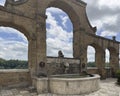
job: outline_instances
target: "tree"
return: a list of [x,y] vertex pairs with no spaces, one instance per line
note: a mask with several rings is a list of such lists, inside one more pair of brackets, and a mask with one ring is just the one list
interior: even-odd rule
[[0,58],[0,69],[27,69],[28,67],[28,61],[20,60],[7,60]]

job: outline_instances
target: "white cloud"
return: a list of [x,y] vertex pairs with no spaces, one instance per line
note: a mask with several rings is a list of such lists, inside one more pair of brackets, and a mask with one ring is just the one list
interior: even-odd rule
[[105,6],[106,6],[110,8],[114,9],[119,7],[120,9],[120,5],[119,0],[99,0],[99,6],[102,6],[100,7]]
[[[4,27],[0,27],[0,34],[4,33],[4,35],[6,35],[3,39],[1,36],[0,40],[1,44],[0,42],[0,58],[9,59],[14,59],[27,60],[28,58],[28,44],[27,44],[28,42],[26,38],[23,34],[16,30],[12,28]],[[24,41],[19,41],[16,39],[20,38],[22,38],[20,39]],[[7,34],[14,34],[8,37]],[[13,37],[15,36],[15,33],[17,37]]]
[[[22,38],[23,41],[27,43],[28,43],[27,40],[27,39],[24,34],[23,34],[19,31],[13,28],[9,27],[0,27],[0,33],[4,33],[3,32],[8,34],[12,34],[12,33],[17,35],[17,38]],[[11,36],[10,38],[12,38]]]
[[[55,18],[52,14],[51,11],[48,10],[47,12],[48,18],[47,17],[47,22],[50,26],[51,27],[47,28],[47,38],[48,36],[47,41],[47,55],[50,56],[58,56],[58,51],[61,50],[62,50],[66,58],[67,57],[72,57],[72,41],[69,41],[72,39],[73,33],[74,32],[68,32],[61,27],[58,23],[58,20],[57,22]],[[69,17],[65,18],[67,17],[63,18],[61,18],[64,23],[66,22],[65,20]],[[55,9],[53,8],[51,9],[56,10],[56,7]],[[59,11],[57,8],[58,12],[59,12]]]
[[109,31],[103,31],[100,36],[104,37],[108,36],[112,36],[110,37],[115,36],[117,35],[117,33]]
[[0,0],[0,5],[2,5],[3,6],[6,0]]
[[[109,36],[110,33],[112,37],[113,36],[116,34],[118,34],[119,31],[120,33],[119,29],[120,31],[119,23],[120,25],[120,5],[119,0],[82,0],[85,1],[87,4],[87,14],[90,21],[93,26],[97,26],[97,30],[98,28],[97,32],[101,31],[101,35],[100,33],[99,35],[103,36],[102,34],[105,34],[106,31],[106,35],[105,36]],[[109,35],[108,33],[109,31]],[[98,33],[96,34],[98,35]]]
[[105,62],[108,63],[110,62],[110,53],[108,49],[106,49],[105,52],[106,53],[105,56]]
[[27,54],[28,45],[22,42],[12,41],[13,42],[2,39],[4,40],[2,40],[1,38],[0,43],[1,41],[0,48],[0,58],[9,59],[14,59],[27,60],[28,59],[27,56],[28,52]]
[[67,28],[67,24],[66,24],[69,18],[67,17],[69,16],[63,16],[61,15],[60,17],[62,21],[62,25],[66,28]]
[[95,62],[95,48],[91,46],[88,46],[87,51],[87,62]]
[[63,11],[62,10],[58,8],[50,7],[51,8],[47,8],[46,12],[54,13],[55,14],[60,14],[58,15],[63,14]]

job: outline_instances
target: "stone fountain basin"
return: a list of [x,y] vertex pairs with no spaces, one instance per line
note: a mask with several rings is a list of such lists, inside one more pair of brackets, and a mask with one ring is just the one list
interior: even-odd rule
[[99,84],[100,80],[100,76],[98,75],[94,75],[94,77],[87,77],[77,78],[79,77],[75,78],[62,78],[61,74],[59,78],[58,74],[57,77],[55,76],[50,77],[49,79],[47,78],[36,78],[38,77],[33,78],[33,84],[37,89],[38,94],[45,93],[49,93],[47,92],[55,94],[68,95],[78,95],[90,93],[98,90],[99,88],[100,90],[100,86]]

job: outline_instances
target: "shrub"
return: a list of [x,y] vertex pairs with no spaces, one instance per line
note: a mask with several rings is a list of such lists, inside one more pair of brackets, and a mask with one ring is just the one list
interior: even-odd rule
[[120,70],[117,70],[116,74],[117,80],[117,82],[120,86]]

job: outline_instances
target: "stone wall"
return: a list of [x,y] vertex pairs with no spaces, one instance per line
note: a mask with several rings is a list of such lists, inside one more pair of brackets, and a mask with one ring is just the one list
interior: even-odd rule
[[98,69],[97,67],[87,67],[87,72],[90,74],[99,74]]
[[25,69],[26,70],[22,69],[11,69],[7,70],[3,69],[5,70],[0,70],[0,87],[5,87],[9,88],[10,87],[22,87],[30,85],[31,81],[30,82],[30,77],[29,70]]
[[74,78],[76,77],[72,78],[65,78],[64,75],[57,75],[61,77],[55,77],[55,76],[47,78],[40,78],[34,77],[33,80],[33,85],[37,90],[38,94],[43,94],[49,92],[49,93],[58,94],[62,96],[63,95],[77,95],[89,93],[96,91],[100,88],[99,82],[100,78],[100,76],[98,75],[94,75],[94,77],[88,77],[76,78],[78,77]]
[[65,70],[64,65],[66,62],[69,63],[69,68],[68,73],[70,74],[79,73],[80,67],[80,60],[79,59],[71,58],[62,58],[52,57],[48,57],[47,59],[48,73],[51,75],[59,74],[63,74],[64,72],[64,68]]
[[[63,58],[51,57],[47,57],[47,63],[48,71],[49,75],[64,74],[64,63],[68,62],[70,64],[69,71],[68,73],[71,74],[76,74],[80,73],[80,68],[81,70],[80,65],[80,60],[79,59],[71,58]],[[92,74],[97,74],[102,75],[100,74],[99,73],[99,69],[96,67],[87,67],[87,73]],[[111,77],[111,70],[107,68],[105,68],[105,73],[106,77]]]

